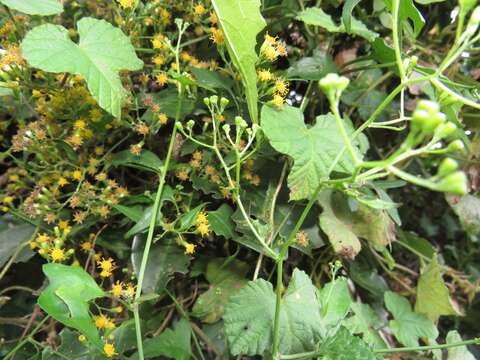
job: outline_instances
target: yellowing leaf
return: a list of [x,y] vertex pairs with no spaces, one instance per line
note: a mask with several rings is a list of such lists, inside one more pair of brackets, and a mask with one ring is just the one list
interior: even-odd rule
[[440,264],[439,266],[438,262],[436,254],[422,272],[417,287],[415,310],[416,312],[425,314],[428,317],[435,323],[441,315],[459,315],[459,313],[452,303],[449,295],[449,291],[444,282],[442,277]]
[[258,104],[257,76],[255,66],[258,58],[255,48],[257,35],[264,28],[266,24],[260,12],[260,0],[211,0],[225,36],[226,43],[229,54],[240,73],[245,87],[246,96],[250,117],[254,123],[258,123]]
[[31,30],[24,39],[21,45],[22,54],[31,66],[36,67],[44,71],[57,73],[66,72],[83,76],[86,81],[90,91],[101,107],[116,117],[120,117],[122,103],[127,93],[122,85],[119,74],[119,70],[140,70],[144,63],[137,57],[128,37],[119,29],[105,21],[91,18],[83,18],[77,24],[80,41],[78,45],[71,41],[68,30],[61,26],[50,24],[41,25]]

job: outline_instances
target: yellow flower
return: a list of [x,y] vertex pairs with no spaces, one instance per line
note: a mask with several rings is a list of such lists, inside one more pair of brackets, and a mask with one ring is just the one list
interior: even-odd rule
[[118,298],[119,297],[121,297],[123,290],[123,283],[118,281],[116,281],[116,283],[112,285],[112,289],[111,291],[113,295],[114,296]]
[[212,27],[211,30],[211,35],[210,39],[216,44],[219,45],[224,43],[224,35],[222,30]]
[[196,245],[194,244],[189,243],[185,243],[184,245],[185,249],[185,254],[191,255],[195,253],[195,251]]
[[157,82],[159,86],[163,87],[168,81],[168,76],[164,73],[159,73],[156,77],[156,82]]
[[115,352],[115,348],[113,344],[107,343],[106,342],[103,349],[106,356],[106,357],[111,358],[116,355],[118,355],[119,354]]
[[92,248],[92,243],[88,241],[84,241],[80,246],[83,252],[88,253]]
[[2,200],[3,204],[7,205],[11,205],[13,203],[14,199],[12,196],[5,196]]
[[121,7],[125,9],[130,8],[132,8],[134,5],[134,0],[117,0]]
[[161,34],[156,34],[151,41],[154,49],[161,49],[164,47],[164,43],[163,42],[165,38],[165,36]]
[[77,180],[75,181],[80,181],[82,177],[82,171],[80,170],[74,170],[72,174],[72,179]]
[[90,115],[92,122],[99,122],[102,118],[102,112],[98,109],[93,109],[90,111]]
[[203,211],[201,211],[197,216],[197,220],[196,218],[197,224],[201,224],[204,223],[208,224],[208,219],[206,213]]
[[62,187],[70,183],[68,181],[66,178],[62,177],[58,180],[57,184],[58,182],[59,187]]
[[95,322],[95,326],[99,329],[109,328],[108,327],[108,325],[110,321],[105,315],[101,314],[102,315],[96,316],[94,318]]
[[30,247],[32,250],[36,248],[38,245],[38,243],[34,241],[30,241],[29,243]]
[[265,82],[273,79],[273,76],[269,70],[268,69],[266,70],[259,70],[258,72],[258,76],[259,80]]
[[273,104],[279,108],[283,107],[284,102],[284,98],[282,96],[278,95],[274,95],[273,100]]
[[36,242],[38,243],[42,243],[46,242],[50,239],[48,235],[44,233],[37,235]]
[[50,256],[53,262],[60,262],[65,260],[66,258],[64,250],[60,248],[53,248],[50,253]]
[[281,79],[277,79],[279,80],[276,80],[274,88],[275,93],[279,94],[283,96],[287,95],[288,91],[288,84],[284,81]]
[[68,220],[61,220],[60,222],[59,220],[58,227],[63,230],[70,228],[68,227],[70,227],[69,222]]
[[132,284],[130,283],[126,286],[125,291],[125,295],[128,297],[132,298],[135,294],[135,286]]
[[192,155],[193,159],[200,161],[202,160],[202,154],[201,152],[197,150],[198,151],[195,151]]
[[271,62],[275,61],[278,56],[277,50],[272,46],[268,45],[270,46],[267,46],[262,49],[262,52],[266,59]]
[[9,175],[9,178],[8,178],[10,182],[16,182],[20,180],[20,178],[18,174],[13,174]]
[[197,225],[197,230],[200,234],[203,237],[207,235],[208,235],[209,231],[210,231],[208,223],[201,223]]
[[153,58],[153,63],[157,65],[161,65],[165,64],[165,57],[162,55],[158,55]]
[[85,342],[86,341],[86,337],[84,335],[80,335],[79,334],[78,339],[80,342]]
[[166,114],[162,113],[161,112],[158,116],[158,120],[160,124],[164,125],[168,122],[168,118]]
[[103,270],[106,271],[112,271],[115,267],[115,263],[113,259],[111,258],[107,258],[109,259],[102,258],[101,260],[97,261],[98,266]]
[[86,122],[82,119],[79,119],[75,121],[74,126],[76,129],[81,130],[85,130],[86,126]]
[[275,37],[273,37],[267,33],[266,33],[264,37],[264,44],[267,46],[272,46],[276,45],[277,41],[277,38]]
[[206,10],[203,4],[199,3],[197,3],[194,7],[194,11],[195,15],[203,15],[206,11]]
[[297,244],[303,247],[307,246],[309,241],[308,238],[307,234],[303,231],[299,231],[295,236]]

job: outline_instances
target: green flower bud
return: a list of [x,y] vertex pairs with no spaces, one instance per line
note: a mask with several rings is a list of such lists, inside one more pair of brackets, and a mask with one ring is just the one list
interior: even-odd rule
[[73,255],[75,251],[73,250],[75,249],[70,249],[66,252],[67,256],[69,256]]
[[435,129],[435,137],[439,139],[442,139],[447,137],[451,135],[457,130],[457,126],[454,123],[448,122],[441,124]]
[[195,124],[195,121],[192,119],[187,122],[187,127],[188,129],[192,129]]
[[223,110],[227,105],[228,105],[230,101],[226,98],[222,97],[220,100],[220,105]]
[[222,130],[223,129],[225,133],[229,133],[231,129],[230,125],[229,124],[225,124],[222,126]]
[[218,102],[218,96],[216,95],[212,95],[210,98],[210,103],[216,105]]
[[439,111],[439,105],[435,102],[430,101],[426,100],[421,100],[417,105],[416,109],[413,114],[412,125],[427,134],[431,134],[435,129],[438,126],[446,121],[446,116]]
[[450,143],[447,148],[447,151],[451,152],[455,152],[462,151],[465,149],[465,146],[462,140],[457,139]]
[[210,106],[210,99],[207,97],[206,96],[203,100],[204,104],[208,107]]
[[64,243],[64,241],[60,238],[56,238],[54,241],[54,245],[57,247],[61,247]]
[[337,92],[341,92],[347,87],[349,83],[349,79],[347,78],[334,73],[329,73],[323,78],[319,81],[319,85],[322,90],[326,93],[328,94],[334,91]]
[[438,170],[437,174],[441,177],[447,176],[458,169],[458,163],[454,160],[450,158],[445,158],[441,163],[438,169]]
[[467,193],[467,178],[465,174],[461,171],[457,171],[448,175],[438,182],[437,187],[437,191],[447,192],[459,195],[463,195]]
[[175,124],[176,128],[181,131],[183,130],[183,124],[181,122],[177,121]]
[[235,125],[242,128],[246,128],[248,125],[246,121],[241,117],[240,116],[236,116],[235,119]]

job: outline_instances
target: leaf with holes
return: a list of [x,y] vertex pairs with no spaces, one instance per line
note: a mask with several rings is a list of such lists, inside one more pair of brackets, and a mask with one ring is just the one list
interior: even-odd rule
[[65,72],[84,76],[90,91],[101,107],[116,117],[120,117],[122,103],[126,96],[126,90],[123,88],[119,74],[119,70],[140,70],[143,66],[143,62],[137,57],[128,37],[121,30],[104,21],[86,17],[80,20],[77,24],[80,40],[79,44],[74,43],[69,36],[68,30],[61,26],[50,24],[40,25],[28,32],[21,44],[22,54],[29,64],[44,71],[58,73]]

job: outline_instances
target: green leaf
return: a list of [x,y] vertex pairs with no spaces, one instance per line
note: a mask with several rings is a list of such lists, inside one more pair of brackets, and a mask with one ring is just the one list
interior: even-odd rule
[[[262,279],[250,282],[236,294],[232,296],[225,309],[224,320],[227,337],[232,355],[261,355],[272,346],[272,335],[275,312],[275,295],[270,283]],[[316,289],[307,275],[302,271],[295,269],[289,285],[282,300],[280,319],[280,350],[282,354],[287,354],[313,350],[322,333],[322,326],[320,314],[320,305],[316,295]]]
[[461,315],[454,306],[450,298],[449,291],[443,280],[440,266],[436,254],[422,272],[418,282],[417,287],[415,310],[416,312],[424,314],[435,323],[441,315]]
[[323,209],[320,219],[320,225],[322,229],[328,236],[334,250],[338,253],[346,256],[352,258],[356,256],[362,247],[359,238],[366,239],[373,245],[380,250],[395,239],[395,225],[386,212],[379,210],[373,209],[361,203],[356,203],[357,208],[352,212],[347,198],[342,194],[333,192],[328,190],[321,193],[318,200]]
[[322,322],[328,327],[334,327],[341,323],[348,313],[349,312],[352,301],[348,287],[347,279],[342,277],[326,284],[319,292],[319,298],[321,306],[321,312]]
[[[167,329],[158,336],[147,340],[144,343],[144,356],[146,359],[159,357],[163,356],[177,360],[190,360],[192,355],[191,344],[191,335],[192,329],[188,320],[182,318],[175,324],[174,329]],[[136,353],[130,357],[130,360],[135,360],[139,359],[138,353]]]
[[[174,273],[179,273],[186,274],[188,271],[188,266],[190,261],[190,257],[184,254],[184,249],[172,239],[168,238],[161,238],[158,243],[153,244],[150,250],[149,260],[147,264],[142,290],[145,294],[154,293],[160,293],[165,287],[171,279]],[[136,235],[132,244],[132,251],[131,258],[133,269],[138,276],[144,248],[145,240],[145,236]]]
[[[32,225],[24,223],[19,224],[14,222],[5,222],[5,229],[0,229],[0,266],[1,268],[18,249],[19,251],[19,247],[24,247],[31,238],[35,230],[35,229]],[[32,255],[34,254],[31,251],[28,252]],[[3,218],[1,222],[3,223]]]
[[211,227],[213,232],[218,236],[222,236],[228,239],[232,239],[235,235],[234,228],[236,227],[231,218],[233,214],[233,210],[228,204],[224,203],[216,210],[208,213],[208,221]]
[[339,331],[322,343],[319,350],[323,360],[376,360],[375,354],[370,349],[366,343],[360,338],[352,335],[345,327],[341,327]]
[[[410,26],[408,19],[413,23],[413,31],[415,36],[419,36],[420,32],[425,24],[425,20],[419,10],[415,6],[412,0],[402,0],[401,6],[399,6],[399,20],[402,26]],[[383,0],[390,12],[392,9],[392,0]]]
[[58,14],[63,12],[63,8],[62,3],[58,0],[0,0],[1,3],[14,10],[30,15],[36,15],[45,16]]
[[192,227],[196,222],[197,217],[200,212],[202,211],[205,206],[205,204],[201,204],[190,210],[184,214],[179,218],[179,231],[184,232],[182,231],[186,231]]
[[[319,7],[309,7],[298,14],[296,18],[308,25],[319,26],[325,29],[329,32],[336,33],[347,33],[360,36],[366,39],[367,41],[372,42],[379,36],[379,34],[370,30],[359,20],[352,17],[350,12],[349,23],[350,27],[348,31],[344,23],[337,25],[331,17],[331,16],[327,14]],[[343,15],[342,20],[343,22]]]
[[44,71],[57,73],[66,72],[83,76],[87,83],[89,90],[102,108],[117,118],[121,117],[121,108],[126,92],[122,85],[119,74],[119,70],[140,70],[143,66],[143,62],[137,57],[128,37],[119,29],[114,27],[108,22],[87,17],[80,20],[77,24],[80,41],[78,45],[71,40],[67,29],[61,26],[50,24],[40,25],[28,32],[21,44],[22,54],[31,66],[39,68]]
[[[290,200],[299,200],[308,198],[312,195],[320,182],[329,176],[329,169],[338,154],[344,148],[344,143],[341,137],[333,115],[329,114],[317,117],[315,125],[309,128],[305,125],[302,110],[286,105],[281,109],[277,109],[267,106],[262,107],[262,128],[274,149],[293,158],[294,164],[288,177],[288,184],[291,192]],[[349,155],[345,154],[339,161],[334,170],[345,173],[352,173],[354,166]]]
[[409,301],[405,298],[391,291],[387,291],[384,296],[385,304],[387,308],[395,318],[388,323],[393,333],[399,341],[399,342],[408,347],[414,347],[419,346],[419,339],[422,338],[435,340],[438,336],[438,331],[433,322],[424,315],[413,312]]
[[424,5],[428,5],[434,3],[444,2],[446,0],[414,0],[418,3]]
[[89,312],[89,302],[94,299],[105,296],[103,291],[95,282],[91,276],[80,267],[67,266],[60,264],[51,263],[43,265],[43,271],[49,280],[49,285],[41,294],[38,300],[39,306],[52,317],[65,325],[76,329],[82,332],[93,344],[101,349],[103,345]]
[[[468,350],[467,346],[459,346],[455,347],[448,348],[448,355],[447,360],[476,360],[475,356]],[[446,337],[447,344],[457,343],[462,341],[460,334],[455,330],[453,331],[449,331]]]
[[260,0],[243,0],[239,1],[223,0],[211,0],[225,36],[226,45],[231,58],[241,75],[244,85],[249,112],[253,123],[258,123],[258,96],[257,83],[256,64],[258,57],[255,50],[257,34],[265,27],[266,23],[260,12]]
[[127,217],[131,220],[135,222],[139,222],[142,217],[143,213],[143,210],[141,206],[125,206],[118,204],[116,204],[112,206],[112,207]]
[[342,21],[344,25],[347,32],[351,32],[352,22],[352,12],[355,7],[359,4],[361,0],[346,0],[342,10]]
[[148,150],[142,150],[139,155],[135,155],[128,150],[123,150],[123,151],[113,154],[110,163],[113,167],[122,166],[130,167],[153,172],[158,173],[160,172],[163,165],[163,163],[157,155],[152,152]]
[[[166,114],[170,118],[174,119],[176,116],[178,100],[178,92],[174,89],[165,89],[165,90],[151,94],[144,95],[153,97],[155,103],[159,105],[162,113]],[[183,119],[192,112],[195,106],[195,101],[189,98],[182,98],[182,105],[180,111],[180,120]],[[159,115],[154,113],[149,109],[142,116],[142,121],[152,122],[156,122]]]
[[204,293],[199,296],[192,310],[192,315],[207,323],[213,323],[219,320],[222,316],[224,312],[224,308],[231,296],[239,291],[247,282],[245,276],[249,269],[249,265],[236,259],[217,258],[209,262],[207,266],[206,277],[211,287]]
[[319,50],[315,50],[312,57],[306,57],[302,58],[297,62],[287,69],[286,74],[287,79],[298,79],[298,78],[306,80],[319,80],[329,73],[333,73],[337,72],[337,68],[335,65],[331,55],[328,54]]
[[73,331],[68,328],[64,328],[60,333],[61,344],[55,350],[50,347],[45,348],[42,353],[42,360],[62,360],[66,359],[85,360],[102,360],[106,358],[98,349],[90,347],[86,344],[83,343],[78,340],[79,333]]
[[233,86],[234,82],[232,79],[222,75],[215,71],[200,68],[192,67],[191,71],[195,77],[199,86],[209,89],[222,89],[230,91]]
[[359,302],[355,302],[351,304],[351,308],[354,314],[352,317],[348,318],[344,324],[353,334],[362,334],[362,337],[365,342],[374,348],[385,348],[386,344],[380,336],[377,329],[381,328],[383,324],[379,317],[368,304],[364,304]]

